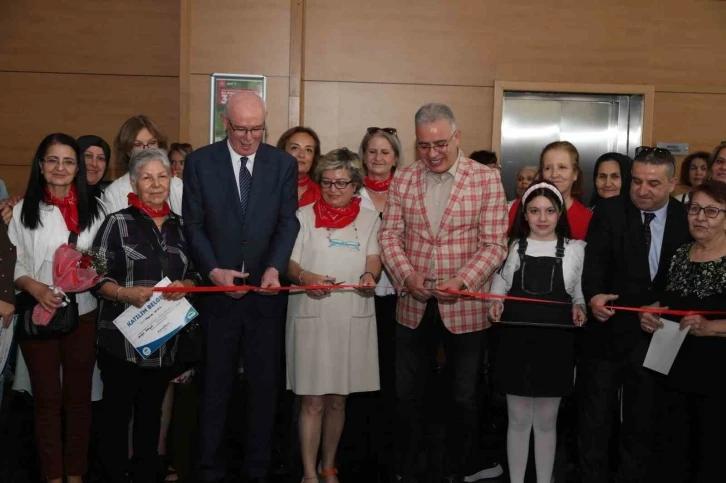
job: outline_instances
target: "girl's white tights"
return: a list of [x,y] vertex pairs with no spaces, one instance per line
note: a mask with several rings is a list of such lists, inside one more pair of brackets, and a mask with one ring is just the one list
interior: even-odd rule
[[508,414],[507,451],[511,483],[523,483],[528,459],[530,433],[534,427],[534,437],[536,472],[537,483],[550,483],[554,464],[556,444],[556,421],[561,398],[539,397],[535,398],[518,396],[506,394]]

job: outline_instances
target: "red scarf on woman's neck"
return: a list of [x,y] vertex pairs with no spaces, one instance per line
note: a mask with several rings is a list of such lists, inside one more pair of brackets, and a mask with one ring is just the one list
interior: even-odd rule
[[343,228],[353,222],[359,213],[360,209],[361,197],[354,197],[348,205],[344,207],[334,207],[329,204],[322,197],[313,205],[313,209],[315,216],[315,228],[331,228],[338,229]]
[[367,176],[364,179],[364,183],[365,187],[373,191],[378,192],[383,192],[388,191],[390,185],[393,178],[393,172],[391,172],[389,177],[384,180],[378,180],[372,179]]
[[302,178],[298,178],[298,186],[301,187],[306,186],[306,190],[304,192],[302,196],[299,200],[299,207],[303,207],[316,202],[321,198],[321,190],[320,186],[311,179],[308,174]]
[[128,201],[129,205],[135,207],[141,211],[153,218],[161,217],[166,216],[170,213],[170,209],[169,205],[165,200],[163,207],[160,209],[154,209],[143,203],[135,193],[132,192],[128,194]]
[[45,190],[44,203],[58,207],[63,217],[69,231],[79,234],[79,220],[77,200],[77,193],[75,184],[71,184],[68,194],[62,199],[52,194],[46,185]]

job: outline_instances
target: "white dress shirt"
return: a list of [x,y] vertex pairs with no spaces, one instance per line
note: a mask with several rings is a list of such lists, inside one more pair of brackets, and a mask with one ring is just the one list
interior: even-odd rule
[[[661,251],[667,216],[668,203],[656,211],[652,212],[655,216],[650,224],[651,236],[651,245],[650,243],[648,258],[651,280],[654,279],[658,271],[660,260]],[[645,211],[641,211],[641,221],[645,222]]]
[[[241,196],[239,184],[239,177],[241,165],[241,158],[244,156],[235,152],[228,139],[227,143],[230,155],[235,176],[235,184],[237,188],[239,197]],[[248,160],[246,164],[246,167],[252,177],[254,164],[256,153],[252,154],[247,156]]]

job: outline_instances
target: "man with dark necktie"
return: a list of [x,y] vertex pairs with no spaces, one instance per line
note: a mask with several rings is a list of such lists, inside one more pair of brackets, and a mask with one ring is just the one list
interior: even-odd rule
[[[185,231],[198,270],[212,285],[227,286],[246,284],[268,288],[280,287],[280,275],[285,272],[299,229],[297,217],[297,161],[283,151],[261,142],[264,134],[266,112],[264,103],[258,95],[245,92],[231,97],[227,102],[223,119],[227,134],[226,139],[195,151],[186,158],[183,203]],[[199,477],[202,482],[224,481],[226,474],[221,448],[227,417],[228,403],[239,361],[239,351],[241,346],[248,390],[246,437],[244,471],[249,482],[266,481],[271,454],[271,443],[275,413],[282,330],[286,305],[278,291],[219,293],[200,298],[199,310],[204,324],[207,357],[204,372],[204,396],[201,411],[201,446]]]
[[[632,182],[629,193],[600,201],[589,225],[582,282],[585,299],[589,302],[594,320],[584,330],[576,383],[578,400],[581,473],[583,483],[609,483],[609,442],[615,418],[622,414],[619,447],[620,464],[615,482],[640,482],[644,480],[651,452],[655,405],[659,375],[642,367],[650,336],[642,332],[637,313],[614,310],[607,304],[638,307],[658,301],[658,293],[663,290],[671,260],[677,248],[690,240],[686,210],[683,204],[670,197],[675,187],[675,161],[670,151],[642,146],[637,151],[632,167]],[[618,406],[618,392],[622,387],[622,406]]]

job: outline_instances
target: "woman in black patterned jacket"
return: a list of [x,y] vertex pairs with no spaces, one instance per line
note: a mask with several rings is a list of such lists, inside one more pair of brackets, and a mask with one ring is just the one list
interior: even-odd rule
[[[157,446],[160,427],[161,405],[167,386],[173,375],[176,350],[176,337],[172,338],[147,357],[141,357],[112,322],[130,306],[141,307],[151,299],[153,287],[166,276],[172,281],[171,287],[193,287],[200,278],[192,266],[183,232],[182,218],[171,211],[167,202],[171,180],[171,168],[166,152],[156,148],[133,153],[129,166],[133,194],[129,194],[129,207],[108,216],[95,238],[94,246],[108,261],[108,270],[95,289],[101,300],[98,333],[98,360],[104,384],[104,398],[107,412],[102,421],[101,450],[104,470],[103,482],[126,482],[127,440],[126,436],[132,411],[134,415],[133,450],[136,463],[131,472],[134,483],[154,483],[158,464]],[[164,299],[180,300],[186,293],[166,293]],[[152,234],[157,240],[148,239]],[[155,246],[163,253],[157,253]]]

